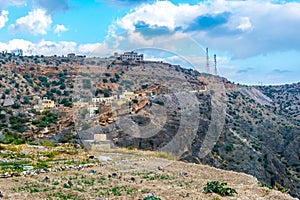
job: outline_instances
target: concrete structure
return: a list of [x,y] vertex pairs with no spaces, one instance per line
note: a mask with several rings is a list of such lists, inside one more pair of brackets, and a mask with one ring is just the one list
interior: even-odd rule
[[42,103],[44,109],[49,109],[57,107],[56,106],[54,101],[46,99],[48,98],[46,97],[44,97]]
[[94,134],[94,141],[97,142],[102,141],[106,141],[107,139],[106,134]]
[[107,140],[107,138],[106,134],[94,134],[94,143],[92,145],[92,150],[109,150],[111,148],[110,141],[111,140]]
[[70,53],[66,55],[68,56],[66,57],[71,58],[75,58],[76,57],[75,53]]
[[92,103],[110,103],[114,102],[115,98],[116,97],[102,97],[104,98],[101,97],[99,98],[92,98]]
[[124,61],[128,60],[133,61],[143,61],[144,59],[144,58],[143,54],[138,55],[138,53],[136,52],[131,51],[133,52],[123,52],[125,53],[121,55],[120,58],[120,59]]

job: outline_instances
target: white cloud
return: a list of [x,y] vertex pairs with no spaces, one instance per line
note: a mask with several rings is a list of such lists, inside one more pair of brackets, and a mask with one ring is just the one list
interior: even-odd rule
[[9,12],[5,10],[2,10],[0,16],[0,29],[3,28],[8,20],[8,17],[7,16]]
[[76,42],[71,42],[65,41],[55,42],[43,40],[42,40],[36,44],[35,43],[31,49],[28,49],[28,53],[30,54],[34,54],[53,55],[65,55],[72,52],[76,52],[76,48],[77,46]]
[[115,50],[111,48],[109,48],[107,43],[94,43],[90,44],[83,44],[78,46],[77,51],[80,55],[81,54],[89,56],[97,56],[101,57],[114,55],[113,54],[113,52],[117,50]]
[[198,5],[192,6],[188,4],[181,4],[177,6],[172,3],[168,1],[157,1],[156,3],[149,5],[145,5],[137,8],[132,12],[128,14],[121,19],[116,22],[122,28],[128,30],[135,30],[135,25],[142,21],[151,26],[157,26],[166,27],[173,30],[178,26],[184,26],[186,22],[191,20],[195,17],[200,14]]
[[35,43],[22,39],[14,39],[4,43],[0,42],[0,51],[9,51],[17,49],[22,49],[25,56],[26,55],[48,55],[46,56],[55,55],[65,55],[72,52],[72,53],[81,54],[89,56],[109,56],[113,54],[114,50],[108,47],[107,43],[103,43],[85,44],[79,45],[75,42],[71,41],[62,41],[56,42],[44,40],[40,40],[39,42]]
[[27,16],[22,17],[16,20],[16,23],[9,26],[9,31],[13,32],[14,33],[19,31],[26,32],[36,35],[41,34],[43,35],[46,34],[48,29],[52,22],[51,16],[47,14],[46,15],[46,11],[42,9],[34,9],[33,11],[29,12]]
[[8,51],[18,49],[22,49],[26,51],[32,46],[33,46],[33,43],[30,42],[22,39],[14,39],[12,40],[8,41],[10,42],[4,43],[0,42],[0,51],[6,51],[6,50]]
[[68,30],[64,25],[57,24],[54,29],[54,32],[57,34],[59,34]]
[[138,32],[142,34],[137,36],[141,39],[144,34],[145,38],[144,43],[150,43],[148,38],[155,38],[159,41],[159,31],[156,36],[150,31],[141,31],[137,28],[146,28],[155,29],[159,27],[165,27],[170,31],[169,35],[173,35],[172,31],[183,32],[194,38],[198,42],[203,45],[220,51],[227,52],[235,58],[242,58],[282,51],[296,50],[300,52],[300,30],[298,26],[300,23],[300,3],[295,2],[275,3],[272,1],[260,1],[256,0],[250,1],[237,0],[233,1],[217,0],[207,0],[194,5],[184,4],[174,4],[169,1],[157,1],[152,4],[143,5],[133,10],[115,23],[115,25],[124,30]]

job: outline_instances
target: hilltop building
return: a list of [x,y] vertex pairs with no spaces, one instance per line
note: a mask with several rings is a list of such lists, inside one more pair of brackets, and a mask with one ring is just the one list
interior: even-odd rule
[[74,53],[71,53],[67,54],[67,57],[70,58],[75,58],[76,56],[76,54]]
[[118,53],[114,53],[114,56],[113,57],[119,60],[126,61],[142,61],[144,60],[144,56],[143,54],[139,54],[136,52],[133,51],[129,52],[124,52],[123,54],[119,55]]

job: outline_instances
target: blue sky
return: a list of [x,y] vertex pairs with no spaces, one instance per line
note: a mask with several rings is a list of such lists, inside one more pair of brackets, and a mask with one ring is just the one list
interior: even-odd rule
[[188,63],[200,71],[204,71],[205,59],[205,50],[208,46],[210,55],[217,54],[218,71],[220,75],[225,77],[232,81],[244,84],[277,84],[299,82],[300,66],[300,1],[266,0],[178,0],[163,1],[153,0],[26,0],[6,0],[0,2],[0,51],[21,48],[25,54],[64,55],[70,52],[74,52],[80,54],[105,56],[110,55],[115,51],[121,52],[125,50],[141,49],[140,52],[145,54],[148,59],[164,60],[169,62],[176,63],[189,67]]

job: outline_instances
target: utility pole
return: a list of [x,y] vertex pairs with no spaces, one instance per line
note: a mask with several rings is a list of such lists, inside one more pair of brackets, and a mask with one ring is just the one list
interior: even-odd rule
[[209,73],[210,73],[209,61],[208,48],[206,48],[206,72]]
[[219,74],[217,72],[217,58],[215,53],[214,56],[214,71],[215,75]]

